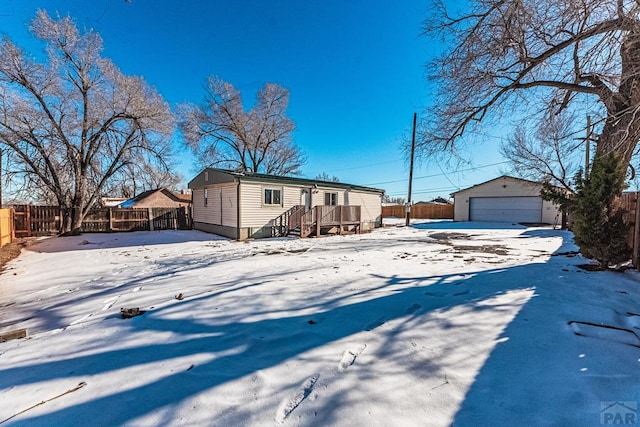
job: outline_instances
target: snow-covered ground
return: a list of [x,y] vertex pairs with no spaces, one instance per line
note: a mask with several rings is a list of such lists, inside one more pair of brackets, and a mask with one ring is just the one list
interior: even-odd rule
[[[0,422],[15,426],[90,425],[188,425],[501,426],[598,426],[613,411],[632,410],[640,398],[640,279],[637,273],[588,272],[576,267],[587,260],[575,255],[570,232],[502,224],[452,223],[447,221],[381,229],[369,234],[313,239],[269,239],[238,243],[195,231],[96,234],[39,240],[8,265],[0,278],[0,331],[28,326],[31,338],[0,343]],[[120,308],[147,310],[142,316],[122,320]]]

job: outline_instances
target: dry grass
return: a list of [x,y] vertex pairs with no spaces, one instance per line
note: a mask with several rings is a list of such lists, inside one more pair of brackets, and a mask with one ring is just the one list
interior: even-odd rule
[[11,243],[4,246],[0,249],[0,273],[3,271],[5,264],[18,256],[23,248],[28,244],[29,239],[24,238],[22,239],[16,239]]

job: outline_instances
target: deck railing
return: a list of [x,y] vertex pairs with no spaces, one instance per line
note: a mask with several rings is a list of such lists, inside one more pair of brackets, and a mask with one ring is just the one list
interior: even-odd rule
[[271,232],[272,237],[278,237],[287,235],[296,228],[299,221],[300,216],[304,213],[304,205],[295,205],[277,217],[273,222],[272,233]]
[[[300,237],[307,237],[312,234],[319,236],[323,229],[336,227],[339,234],[343,232],[345,226],[352,226],[358,233],[361,220],[361,206],[351,206],[337,205],[335,206],[325,205],[317,206],[300,215],[299,223]],[[297,225],[294,221],[294,216],[290,216],[290,223],[293,230]]]

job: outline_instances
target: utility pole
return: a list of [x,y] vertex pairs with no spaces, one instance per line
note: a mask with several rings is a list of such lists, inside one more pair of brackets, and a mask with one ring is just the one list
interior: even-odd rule
[[415,143],[416,125],[417,117],[417,113],[414,113],[413,119],[412,136],[412,140],[410,156],[410,167],[409,176],[408,193],[408,197],[406,205],[406,226],[408,227],[410,224],[411,199],[412,195],[412,182],[414,163]]
[[585,180],[588,176],[589,170],[590,157],[590,153],[591,131],[591,118],[588,114],[587,119],[587,133],[586,137],[585,164],[584,172]]

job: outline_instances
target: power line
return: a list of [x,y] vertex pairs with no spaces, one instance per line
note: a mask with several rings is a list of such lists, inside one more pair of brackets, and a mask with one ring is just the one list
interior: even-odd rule
[[399,159],[395,160],[394,160],[376,163],[350,167],[346,168],[336,169],[326,171],[327,173],[332,172],[330,173],[350,170],[367,168],[369,167],[382,165],[394,163],[403,162],[403,160]]
[[[440,187],[442,188],[427,189],[417,190],[412,193],[417,194],[426,194],[444,192],[453,190],[457,190],[460,188],[458,187]],[[396,193],[389,193],[388,196],[401,196],[405,194],[406,193],[400,192]]]
[[[459,169],[455,171],[459,172],[463,172],[476,170],[508,163],[510,161],[503,161],[500,162],[484,165],[477,166],[465,169]],[[403,182],[407,179],[401,179],[399,180],[395,180],[382,182],[370,183],[364,185],[372,186],[377,185],[394,183]],[[441,173],[437,174],[427,175],[412,178],[415,180],[435,177],[439,176],[448,175],[445,173]]]

